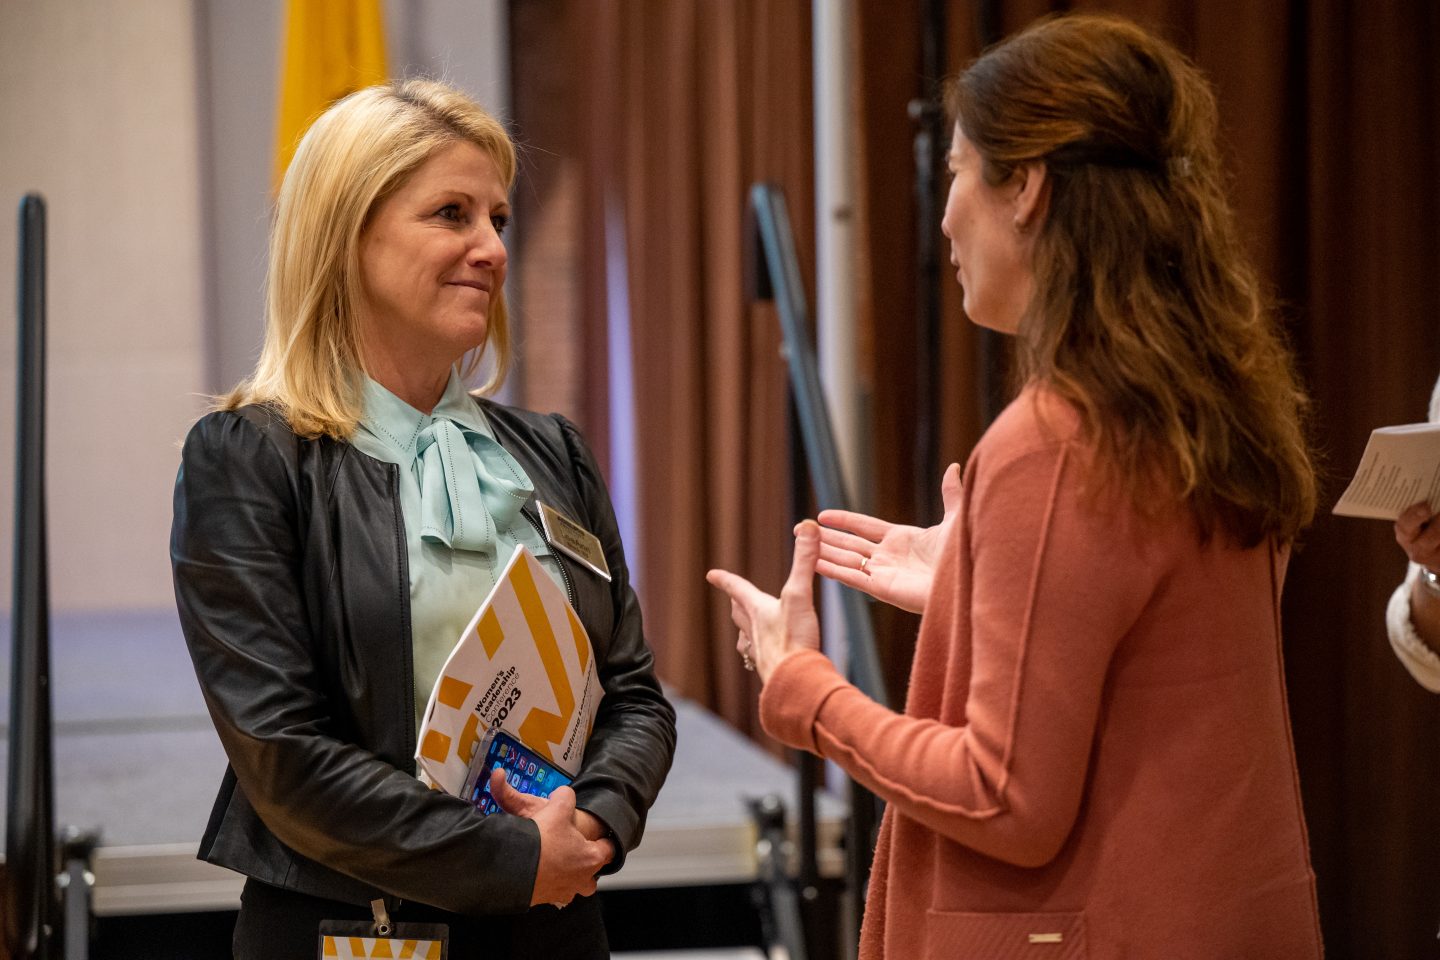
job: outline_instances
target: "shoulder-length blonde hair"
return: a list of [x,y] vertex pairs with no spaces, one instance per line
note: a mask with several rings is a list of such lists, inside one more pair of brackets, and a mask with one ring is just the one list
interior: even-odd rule
[[1310,521],[1318,495],[1303,421],[1307,406],[1286,345],[1236,232],[1216,141],[1217,111],[1213,93],[1200,71],[1173,47],[1123,19],[1095,16],[1063,16],[1043,20],[984,53],[953,85],[950,100],[960,129],[983,158],[985,179],[993,185],[1007,181],[1021,164],[1043,162],[1051,194],[1034,246],[1035,294],[1018,332],[1018,372],[1025,382],[1043,382],[1074,405],[1099,458],[1102,479],[1118,480],[1143,509],[1158,480],[1192,508],[1205,538],[1220,530],[1247,546],[1271,537],[1287,543]]
[[[298,435],[349,438],[362,415],[362,365],[357,310],[361,297],[359,238],[373,209],[439,149],[453,142],[468,141],[481,148],[494,163],[507,191],[513,186],[516,169],[515,147],[501,123],[460,91],[435,81],[410,80],[369,87],[337,101],[314,122],[300,143],[280,187],[272,221],[266,294],[266,330],[261,354],[253,374],[217,402],[222,410],[259,402],[275,407]],[[504,295],[500,290],[490,306],[486,341],[466,360],[465,374],[473,373],[486,351],[494,356],[494,374],[482,389],[490,392],[502,383],[510,362],[510,340]]]

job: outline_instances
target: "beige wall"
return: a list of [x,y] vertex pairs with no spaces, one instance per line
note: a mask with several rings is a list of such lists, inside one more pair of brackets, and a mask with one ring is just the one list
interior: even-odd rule
[[196,82],[192,11],[188,0],[5,0],[0,6],[0,294],[5,320],[0,326],[0,609],[10,603],[14,422],[15,209],[23,192],[33,189],[44,193],[50,210],[48,255],[48,489],[51,596],[56,610],[153,607],[172,604],[167,546],[178,439],[199,410],[203,360]]
[[[262,304],[275,118],[285,6],[283,0],[196,0],[199,76],[202,93],[200,129],[207,251],[207,381],[213,391],[228,388],[250,371],[258,354],[262,331]],[[503,116],[509,104],[505,0],[384,0],[388,58],[393,74],[432,76],[454,83]]]
[[[50,203],[48,483],[52,606],[57,610],[171,607],[168,536],[179,440],[204,407],[203,394],[224,389],[247,372],[258,350],[283,0],[0,0],[0,311],[0,587],[0,612],[9,609],[13,513],[15,208],[25,190],[40,190]],[[503,116],[509,104],[505,0],[384,0],[392,69],[397,73],[440,76],[462,86]]]

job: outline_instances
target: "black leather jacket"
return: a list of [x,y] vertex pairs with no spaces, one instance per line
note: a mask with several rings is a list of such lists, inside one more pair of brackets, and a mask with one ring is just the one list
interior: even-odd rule
[[[331,438],[301,439],[270,408],[251,407],[204,416],[187,437],[175,494],[171,551],[179,616],[204,695],[229,762],[198,856],[284,889],[362,905],[384,893],[465,914],[513,913],[527,910],[539,856],[539,832],[531,820],[506,816],[479,817],[464,801],[425,788],[414,776],[415,717],[406,541],[398,494],[398,469]],[[645,817],[669,769],[675,745],[674,712],[657,683],[607,491],[596,464],[575,427],[566,421],[480,401],[498,440],[527,471],[539,498],[587,527],[603,544],[613,583],[560,556],[571,599],[594,645],[604,692],[576,789],[578,805],[604,820],[618,841],[616,863],[641,840]]]

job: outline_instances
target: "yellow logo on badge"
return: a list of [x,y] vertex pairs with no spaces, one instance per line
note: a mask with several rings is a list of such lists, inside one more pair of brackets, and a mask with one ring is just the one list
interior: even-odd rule
[[393,960],[439,960],[442,955],[442,941],[430,939],[401,939],[327,935],[323,937],[322,957],[334,957],[338,960],[359,960],[363,958],[389,958]]

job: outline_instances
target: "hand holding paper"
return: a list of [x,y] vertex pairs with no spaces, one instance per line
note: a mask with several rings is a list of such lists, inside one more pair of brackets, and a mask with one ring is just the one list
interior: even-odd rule
[[1440,523],[1435,522],[1435,512],[1427,503],[1421,502],[1407,509],[1396,519],[1395,534],[1397,542],[1411,562],[1433,569],[1440,569]]
[[1440,424],[1423,423],[1378,428],[1373,431],[1352,481],[1332,510],[1336,515],[1395,520],[1409,507],[1421,501],[1428,502],[1432,514],[1440,510]]

